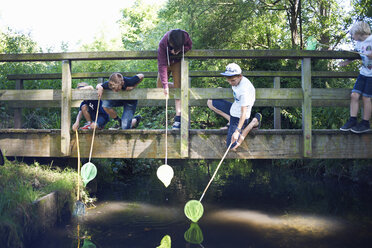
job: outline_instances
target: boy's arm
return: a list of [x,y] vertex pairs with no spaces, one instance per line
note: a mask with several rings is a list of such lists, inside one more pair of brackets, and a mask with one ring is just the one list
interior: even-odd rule
[[237,128],[234,132],[232,136],[231,141],[233,143],[238,140],[240,135],[242,131],[242,128],[246,119],[246,117],[248,106],[242,106],[241,109],[241,114]]
[[349,65],[352,61],[353,60],[347,60],[349,59],[345,60],[344,60],[339,63],[339,66],[343,66],[341,67]]
[[136,75],[139,79],[139,81],[134,84],[136,85],[126,87],[126,89],[124,90],[128,91],[132,90],[140,83],[141,83],[144,78],[144,75],[142,74],[138,74]]
[[96,89],[97,89],[98,97],[101,98],[103,93],[104,89],[102,86],[102,84],[97,84]]
[[77,114],[76,120],[72,127],[72,130],[75,131],[79,128],[79,124],[81,119],[82,119],[82,111],[79,111],[78,116]]

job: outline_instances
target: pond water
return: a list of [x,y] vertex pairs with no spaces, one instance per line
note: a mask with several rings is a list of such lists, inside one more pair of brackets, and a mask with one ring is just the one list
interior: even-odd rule
[[270,247],[370,247],[372,240],[372,191],[370,187],[334,180],[323,180],[307,175],[302,171],[284,170],[277,166],[273,166],[270,161],[256,160],[252,162],[246,160],[232,161],[225,161],[202,201],[204,208],[204,214],[197,224],[192,224],[186,217],[183,210],[185,203],[192,199],[199,199],[219,161],[205,161],[197,163],[172,160],[168,163],[175,169],[175,176],[170,186],[166,189],[157,178],[155,172],[127,179],[123,182],[109,185],[98,191],[96,208],[87,210],[87,214],[81,219],[51,230],[35,243],[31,247],[81,247],[85,248],[104,247],[159,247],[164,236],[169,235],[172,247],[232,248],[237,247],[265,248]]

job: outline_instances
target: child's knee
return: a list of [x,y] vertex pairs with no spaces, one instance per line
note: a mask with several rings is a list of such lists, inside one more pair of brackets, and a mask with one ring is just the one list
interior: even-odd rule
[[211,109],[215,108],[214,107],[212,103],[213,100],[209,99],[207,101],[207,106]]
[[84,111],[88,111],[88,107],[85,103],[82,107],[81,105],[81,110]]
[[360,94],[355,92],[352,92],[351,95],[351,99],[354,100],[359,100],[360,96]]

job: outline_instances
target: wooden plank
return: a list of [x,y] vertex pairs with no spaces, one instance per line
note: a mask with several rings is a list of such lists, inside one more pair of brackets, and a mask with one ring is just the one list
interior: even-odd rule
[[5,156],[30,157],[61,157],[60,140],[60,130],[44,130],[10,129],[4,129],[0,131],[0,146]]
[[[235,59],[297,59],[307,58],[328,59],[357,59],[360,57],[356,54],[344,51],[320,51],[298,50],[200,50],[194,49],[185,54],[185,58],[190,59],[220,59],[224,58]],[[148,51],[122,51],[100,52],[80,52],[58,53],[46,53],[24,54],[0,54],[0,62],[11,62],[34,61],[57,61],[68,60],[72,61],[87,60],[120,60],[137,59],[135,60],[144,59],[157,59],[157,51],[155,50]]]
[[301,81],[303,93],[302,116],[303,143],[303,156],[307,158],[311,157],[312,151],[312,132],[311,134],[312,128],[312,110],[311,93],[312,95],[311,88],[311,58],[306,58],[302,60],[302,74]]
[[[164,136],[166,130],[97,130],[92,158],[151,158],[164,159],[165,155]],[[302,130],[259,130],[248,135],[237,152],[228,152],[227,159],[239,158],[250,159],[286,159],[303,158],[302,145],[303,141]],[[372,131],[360,135],[336,130],[312,130],[312,158],[333,159],[372,159]],[[61,157],[60,143],[60,130],[50,130],[0,129],[0,146],[7,156],[30,157]],[[189,159],[221,159],[226,149],[225,143],[227,131],[215,130],[190,130],[190,148]],[[180,131],[170,130],[168,138],[168,158],[181,158],[180,149]],[[89,157],[90,144],[93,132],[79,130],[80,151],[83,157]],[[71,134],[71,140],[70,149],[72,157],[77,157],[75,135]]]
[[61,106],[61,154],[65,156],[70,156],[70,137],[71,117],[71,93],[72,89],[71,88],[72,84],[71,71],[71,62],[65,59],[62,63],[62,83]]
[[[281,109],[278,107],[274,107],[274,129],[281,129]],[[280,77],[274,77],[274,87],[275,89],[279,89],[280,87]]]
[[180,132],[181,136],[180,153],[182,158],[187,158],[189,155],[189,127],[190,123],[189,116],[189,62],[186,60],[182,60],[181,63],[181,128]]
[[[0,90],[0,101],[9,102],[9,106],[16,107],[30,108],[45,107],[60,107],[61,94],[61,90],[45,90]],[[256,99],[255,106],[282,107],[290,106],[297,107],[302,105],[302,89],[293,89],[283,88],[279,89],[263,88],[256,88]],[[106,91],[104,93],[103,99],[139,99],[138,106],[164,106],[164,95],[161,89],[135,89],[130,92],[119,92],[117,93]],[[312,89],[312,104],[314,107],[321,106],[341,106],[348,107],[350,103],[350,95],[351,89]],[[231,99],[231,89],[227,88],[189,88],[189,102],[190,106],[206,106],[206,100],[210,98]],[[95,90],[87,90],[83,91],[74,89],[72,92],[72,107],[78,107],[82,99],[97,99],[97,94]],[[173,104],[174,98],[180,98],[180,90],[176,89],[170,89],[170,99],[169,104]]]
[[[301,77],[301,71],[243,71],[242,74],[247,77],[286,77],[290,78],[294,77],[299,78]],[[6,76],[8,80],[38,80],[59,79],[63,78],[61,73],[47,73],[45,74],[10,74]],[[312,78],[356,78],[360,72],[349,72],[327,71],[312,71]],[[108,79],[112,72],[80,72],[78,73],[72,73],[72,79],[90,79],[101,78]],[[189,71],[189,77],[223,77],[220,73],[224,71]],[[121,74],[126,75],[135,75],[140,73],[144,74],[145,78],[157,78],[158,72],[120,72]]]
[[[21,109],[18,105],[15,109],[14,107],[14,128],[21,128],[22,124],[22,107]],[[18,79],[17,81],[16,79],[16,90],[20,90],[23,89],[23,81],[22,79]]]

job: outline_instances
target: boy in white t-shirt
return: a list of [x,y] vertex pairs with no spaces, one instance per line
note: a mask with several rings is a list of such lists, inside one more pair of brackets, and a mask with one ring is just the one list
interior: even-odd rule
[[[350,130],[355,133],[362,133],[367,132],[370,128],[370,122],[369,122],[372,110],[371,97],[372,99],[372,38],[370,26],[366,23],[360,21],[353,25],[350,31],[352,38],[356,41],[355,48],[356,51],[359,52],[362,60],[362,66],[360,69],[360,73],[353,88],[351,95],[350,110],[350,117],[348,121],[339,129],[343,131],[348,131]],[[363,105],[364,107],[362,120],[359,124],[357,121],[357,118],[359,107],[359,99],[362,94]],[[340,62],[339,66],[345,66],[351,63],[351,60],[347,60]]]
[[234,104],[225,100],[220,99],[208,100],[207,104],[209,108],[229,121],[227,138],[226,143],[227,147],[229,147],[230,143],[233,143],[231,147],[234,151],[243,142],[245,137],[252,129],[260,126],[262,117],[261,113],[256,113],[252,121],[250,121],[251,111],[253,105],[255,101],[255,88],[249,80],[241,74],[242,72],[241,68],[236,63],[231,63],[226,66],[226,72],[221,73],[232,87],[234,98]]

